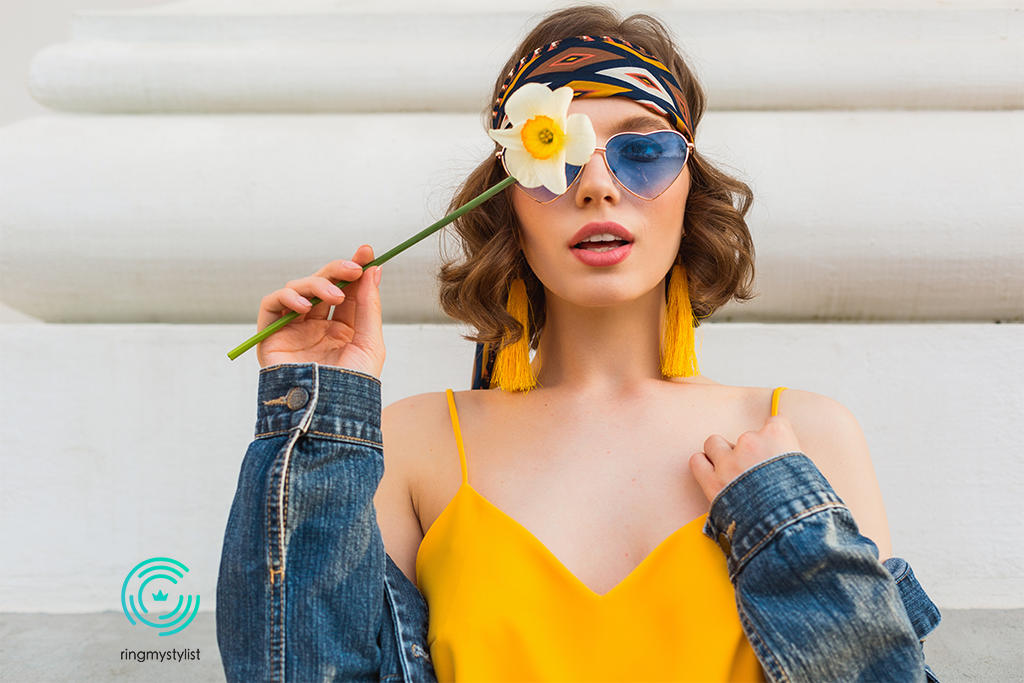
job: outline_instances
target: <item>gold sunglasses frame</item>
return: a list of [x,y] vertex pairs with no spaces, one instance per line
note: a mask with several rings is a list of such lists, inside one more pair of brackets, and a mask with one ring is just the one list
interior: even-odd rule
[[[664,129],[645,133],[630,131],[623,131],[609,137],[604,147],[595,147],[595,153],[601,152],[606,168],[617,184],[632,195],[645,201],[653,201],[666,191],[678,178],[689,162],[695,149],[694,143],[688,140],[678,131],[671,129]],[[617,137],[627,135],[649,136],[654,133],[661,133],[664,132],[673,133],[684,140],[687,150],[687,156],[679,171],[669,184],[654,197],[645,197],[633,191],[622,182],[611,168],[606,155],[608,143]],[[566,192],[546,201],[542,201],[529,194],[517,181],[514,186],[536,203],[544,205],[552,203],[565,195],[581,176],[586,164],[580,166],[580,171],[567,186]],[[504,159],[505,147],[495,153],[495,157],[499,159],[507,175],[511,176]]]

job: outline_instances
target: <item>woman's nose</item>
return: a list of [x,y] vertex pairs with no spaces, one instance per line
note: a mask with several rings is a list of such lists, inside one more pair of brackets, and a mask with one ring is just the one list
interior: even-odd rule
[[595,202],[607,202],[612,205],[617,204],[620,199],[620,190],[603,158],[604,151],[598,148],[592,156],[590,160],[582,169],[577,183],[576,200],[577,205],[582,208]]

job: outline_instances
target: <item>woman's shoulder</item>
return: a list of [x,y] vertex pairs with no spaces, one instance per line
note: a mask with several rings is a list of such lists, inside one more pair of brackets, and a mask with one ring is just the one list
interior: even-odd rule
[[420,394],[401,399],[385,407],[382,412],[382,429],[387,447],[393,450],[407,443],[422,445],[451,431],[446,391]]
[[702,377],[696,382],[687,382],[693,388],[702,391],[709,409],[733,414],[747,426],[740,430],[758,430],[772,413],[773,397],[777,397],[776,414],[789,422],[803,450],[826,475],[846,477],[873,472],[864,433],[854,415],[840,402],[822,394],[797,388],[737,386],[721,384]]
[[882,560],[890,556],[891,548],[887,520],[879,486],[865,436],[860,425],[850,410],[834,399],[810,391],[786,390],[780,398],[779,414],[790,422],[802,450],[815,464],[849,508],[864,535],[872,539],[878,546]]
[[852,412],[839,402],[827,396],[801,389],[787,389],[779,395],[778,414],[788,420],[805,448],[820,453],[824,456],[829,453],[844,454],[855,452],[867,455],[867,449],[862,429]]
[[808,432],[823,431],[829,434],[838,428],[846,432],[853,429],[859,432],[859,426],[852,413],[839,402],[827,396],[809,391],[782,386],[774,387],[762,387],[724,384],[703,376],[675,382],[677,384],[702,389],[717,401],[749,407],[752,412],[771,411],[774,395],[778,395],[778,414],[787,418],[794,424],[799,423],[805,426]]

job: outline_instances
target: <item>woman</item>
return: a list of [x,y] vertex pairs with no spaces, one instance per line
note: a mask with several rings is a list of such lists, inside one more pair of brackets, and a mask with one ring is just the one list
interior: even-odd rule
[[[731,300],[748,298],[754,255],[743,217],[751,201],[748,187],[714,169],[691,145],[703,108],[703,93],[661,24],[641,14],[622,20],[606,8],[576,7],[551,14],[524,40],[495,89],[494,131],[505,130],[514,116],[504,108],[516,91],[532,83],[571,86],[576,94],[568,112],[590,117],[599,149],[583,168],[571,168],[561,197],[517,185],[458,222],[464,254],[441,272],[442,303],[449,314],[476,327],[476,341],[502,347],[496,383],[510,389],[417,395],[380,411],[378,378],[384,361],[379,294],[381,268],[360,269],[374,257],[369,246],[265,297],[258,318],[261,329],[292,309],[304,317],[260,344],[261,382],[257,437],[244,462],[226,537],[218,594],[218,637],[229,680],[749,680],[925,680],[920,642],[939,617],[903,561],[891,557],[886,516],[863,436],[851,414],[830,399],[805,392],[724,386],[664,362],[687,345],[690,307],[700,317]],[[496,157],[475,170],[453,203],[459,206],[507,175]],[[654,147],[679,165],[660,178],[636,170]],[[510,359],[528,343],[537,350],[531,368]],[[511,384],[510,369],[525,377],[526,387]],[[343,293],[332,281],[357,281]]]

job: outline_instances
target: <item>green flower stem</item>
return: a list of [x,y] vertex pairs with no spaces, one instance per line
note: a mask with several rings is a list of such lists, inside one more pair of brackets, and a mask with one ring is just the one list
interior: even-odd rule
[[[478,206],[514,183],[516,178],[509,176],[469,202],[369,263],[363,266],[364,271],[368,268],[380,265],[449,224],[464,214]],[[228,353],[229,359],[234,360],[251,348],[264,340],[294,320],[299,314],[291,311]],[[339,281],[336,286],[343,288],[352,283],[348,281]],[[322,302],[320,298],[314,297],[309,300],[314,306]]]

